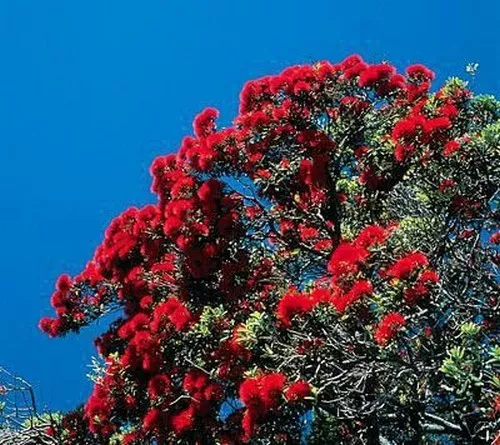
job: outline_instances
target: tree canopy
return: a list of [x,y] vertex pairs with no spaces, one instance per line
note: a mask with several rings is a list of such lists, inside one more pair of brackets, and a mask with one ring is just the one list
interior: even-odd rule
[[103,363],[96,368],[94,391],[82,409],[69,413],[51,434],[69,444],[96,443],[146,444],[187,443],[212,444],[269,443],[349,444],[492,443],[498,429],[500,409],[499,272],[500,103],[490,96],[475,96],[464,81],[452,77],[441,88],[432,88],[434,73],[423,65],[412,65],[401,75],[390,63],[370,64],[355,54],[336,64],[324,62],[287,68],[282,73],[248,82],[241,91],[239,113],[229,128],[217,128],[218,111],[208,107],[193,120],[194,135],[184,137],[177,153],[158,157],[151,166],[156,203],[128,209],[112,221],[94,255],[80,275],[59,277],[51,302],[57,316],[40,320],[40,328],[54,338],[77,331],[113,310],[120,316],[95,342]]

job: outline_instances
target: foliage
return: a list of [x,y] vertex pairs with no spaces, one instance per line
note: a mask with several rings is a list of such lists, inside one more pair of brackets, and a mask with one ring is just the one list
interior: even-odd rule
[[359,444],[436,443],[445,439],[454,443],[491,443],[498,427],[500,406],[499,265],[500,104],[491,96],[474,96],[464,81],[454,78],[431,94],[432,71],[421,65],[412,65],[402,76],[388,63],[370,65],[355,55],[338,64],[325,62],[288,68],[280,74],[248,82],[242,91],[239,114],[230,128],[216,128],[217,111],[209,107],[194,119],[194,136],[185,137],[177,154],[157,157],[150,168],[158,203],[124,211],[107,228],[104,240],[80,276],[60,276],[51,302],[58,316],[41,320],[41,329],[55,337],[78,331],[111,310],[122,309],[122,316],[95,342],[105,364],[93,374],[95,388],[83,410],[67,415],[56,434],[68,444],[92,443],[301,443],[332,443]]

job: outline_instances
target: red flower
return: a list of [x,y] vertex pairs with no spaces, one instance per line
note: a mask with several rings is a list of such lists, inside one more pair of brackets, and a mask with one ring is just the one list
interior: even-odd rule
[[193,393],[202,389],[207,385],[209,380],[207,375],[203,372],[199,370],[195,369],[188,372],[184,378],[183,384],[183,388],[188,392]]
[[57,308],[66,306],[67,302],[68,304],[68,299],[67,294],[61,291],[57,291],[52,294],[50,302],[52,307],[57,309]]
[[53,319],[49,317],[44,317],[40,320],[39,324],[39,328],[44,332],[50,335]]
[[439,190],[443,193],[447,192],[450,189],[452,189],[456,187],[456,182],[450,178],[446,178],[441,182],[439,186]]
[[414,145],[410,144],[406,145],[402,144],[397,144],[394,151],[394,156],[396,160],[398,163],[402,163],[408,159],[415,152],[415,148]]
[[70,276],[66,274],[62,274],[58,279],[56,283],[56,289],[61,292],[68,292],[72,284],[72,281]]
[[395,68],[388,64],[379,64],[377,65],[372,65],[362,72],[359,79],[358,83],[360,87],[369,87],[374,85],[383,81],[388,81],[395,72]]
[[375,225],[371,225],[364,228],[359,234],[354,242],[356,245],[366,249],[376,245],[380,245],[384,244],[388,237],[389,233],[386,229],[380,226]]
[[315,243],[314,245],[314,249],[317,251],[327,251],[331,250],[333,243],[331,239],[324,239],[326,240],[321,240]]
[[332,297],[332,293],[331,290],[323,288],[316,288],[311,292],[310,296],[312,304],[312,305],[316,305],[322,303],[326,303],[330,302]]
[[371,282],[367,280],[357,280],[353,285],[351,289],[348,293],[350,302],[356,301],[362,297],[373,293],[373,286]]
[[169,217],[169,218],[165,220],[163,227],[164,234],[169,237],[174,237],[179,234],[179,233],[184,226],[184,224],[182,220],[178,218],[174,217]]
[[199,188],[197,192],[197,196],[202,202],[213,201],[220,199],[222,194],[222,188],[223,186],[221,182],[215,179],[211,179],[204,182]]
[[412,306],[418,302],[421,299],[429,294],[429,288],[422,283],[416,283],[415,285],[409,288],[405,289],[404,294],[404,300],[407,305]]
[[430,81],[435,78],[435,74],[429,69],[423,65],[419,64],[415,64],[410,66],[406,69],[406,73],[409,78],[413,80],[420,81]]
[[419,131],[423,129],[426,121],[424,117],[420,115],[412,115],[397,122],[392,131],[391,136],[394,141],[403,140],[413,140],[417,135]]
[[64,331],[62,331],[63,325],[63,321],[59,318],[53,318],[45,317],[40,320],[39,324],[39,328],[46,333],[51,337],[55,337],[59,335]]
[[285,397],[289,402],[294,403],[300,402],[311,395],[311,386],[307,381],[299,380],[291,385],[285,393]]
[[[360,173],[359,180],[360,184],[365,185],[368,189],[372,190],[376,190],[380,188],[383,188],[384,184],[384,179],[380,173],[376,171],[372,166],[365,167]],[[357,202],[362,202],[361,200]]]
[[387,276],[397,279],[401,280],[409,278],[412,273],[417,269],[425,267],[428,265],[428,259],[423,253],[419,252],[415,252],[407,255],[399,260],[389,268],[386,272]]
[[294,87],[294,94],[296,95],[300,95],[300,94],[309,92],[311,89],[311,88],[310,84],[304,81],[300,81],[296,83]]
[[207,108],[197,115],[194,120],[193,125],[194,132],[197,137],[205,137],[211,135],[215,130],[215,121],[219,115],[219,111],[214,108]]
[[446,117],[450,119],[454,119],[457,115],[458,114],[458,110],[456,106],[452,103],[448,103],[439,108],[439,112],[445,117]]
[[185,330],[188,326],[191,320],[191,314],[189,310],[183,306],[180,306],[174,311],[172,313],[169,317],[170,321],[174,326],[177,331],[181,331]]
[[242,428],[244,432],[243,440],[245,441],[249,441],[256,426],[257,422],[258,415],[252,410],[246,410],[243,416],[242,421]]
[[181,436],[183,435],[193,428],[195,421],[195,409],[193,405],[189,405],[186,409],[180,411],[172,415],[170,420],[171,422],[172,429],[177,436]]
[[284,386],[286,381],[286,377],[280,373],[271,373],[261,377],[260,381],[261,387],[261,397],[264,402],[267,409],[273,408],[277,405],[279,401],[279,397],[282,395]]
[[129,445],[138,444],[141,439],[141,434],[138,432],[131,432],[124,435],[122,441],[122,445]]
[[426,134],[431,135],[437,132],[443,131],[450,128],[452,124],[449,118],[445,117],[439,117],[427,120],[424,125],[424,131]]
[[369,295],[373,293],[373,286],[370,281],[364,280],[357,280],[353,285],[350,290],[346,294],[337,296],[332,299],[334,305],[336,309],[339,313],[343,313],[347,308],[359,300],[364,296]]
[[351,274],[355,273],[359,270],[359,266],[368,258],[369,252],[364,247],[347,243],[341,243],[333,253],[329,260],[328,267],[329,272],[335,277],[339,277],[347,274]]
[[152,331],[157,332],[165,328],[167,320],[170,321],[177,331],[183,331],[189,326],[192,316],[189,310],[175,297],[171,297],[165,302],[159,305],[154,309],[153,320],[151,323],[151,327]]
[[353,54],[344,59],[340,64],[341,69],[345,70],[354,66],[360,63],[363,63],[363,60],[361,56],[356,54]]
[[149,295],[145,295],[147,296],[142,297],[140,301],[140,308],[145,311],[147,311],[152,308],[153,302],[153,297]]
[[294,316],[302,314],[308,312],[312,309],[312,304],[310,299],[302,294],[292,293],[286,293],[282,298],[278,304],[276,314],[277,312],[277,318],[282,322],[284,326],[289,327]]
[[354,155],[357,160],[361,160],[362,159],[370,152],[370,148],[366,146],[362,146],[355,149],[354,150]]
[[187,198],[191,197],[192,193],[196,187],[196,182],[194,178],[190,176],[183,176],[176,181],[173,185],[170,192],[172,197],[178,199]]
[[459,150],[460,148],[460,144],[457,140],[452,140],[446,143],[443,152],[444,157],[448,157]]
[[253,220],[257,218],[262,212],[261,208],[257,205],[252,205],[254,206],[246,206],[245,209],[247,216],[250,220]]
[[[343,75],[344,79],[349,80],[354,78],[360,75],[364,71],[369,67],[359,56],[352,56],[343,62],[344,73]],[[354,62],[359,59],[359,62]]]
[[433,270],[426,270],[420,274],[415,284],[411,287],[405,289],[404,294],[404,299],[407,304],[411,306],[430,293],[432,285],[437,283],[439,278],[437,273]]
[[397,332],[401,330],[406,324],[405,318],[400,314],[396,312],[392,312],[384,316],[376,329],[374,336],[375,340],[379,345],[384,346],[393,339]]
[[89,421],[89,429],[95,433],[104,433],[103,429],[110,425],[109,422],[109,418],[111,411],[111,405],[109,397],[110,388],[101,384],[96,384],[91,395],[88,400],[84,408],[85,414]]
[[419,275],[418,280],[420,282],[427,284],[435,284],[439,281],[439,277],[437,273],[433,270],[426,270]]
[[319,236],[319,232],[317,229],[313,227],[309,227],[304,224],[299,224],[298,230],[299,236],[301,240],[302,241],[306,242]]
[[138,313],[122,324],[118,330],[118,334],[120,338],[125,339],[129,339],[133,337],[138,331],[143,330],[147,328],[150,322],[150,318],[147,314],[143,313]]
[[169,390],[170,384],[170,380],[168,376],[164,374],[154,375],[149,381],[148,384],[148,393],[151,398],[155,398],[166,394]]
[[259,378],[250,378],[243,381],[239,388],[239,397],[242,402],[246,407],[259,408],[262,406],[260,380]]
[[239,388],[239,396],[246,408],[242,425],[246,435],[251,434],[258,418],[265,416],[271,410],[276,409],[282,396],[286,380],[286,376],[280,373],[270,373],[247,379],[243,381]]

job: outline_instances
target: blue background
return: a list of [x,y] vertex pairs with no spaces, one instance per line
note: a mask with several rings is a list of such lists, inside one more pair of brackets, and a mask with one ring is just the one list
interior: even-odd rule
[[478,61],[480,67],[472,88],[499,96],[500,46],[497,28],[500,15],[498,0],[420,1],[367,0],[351,1],[319,0],[312,2],[293,0],[214,1],[192,0],[134,1],[0,0],[0,186],[2,190],[0,276],[1,301],[0,320],[0,365],[25,377],[36,387],[39,403],[52,409],[70,409],[87,397],[91,386],[85,375],[94,351],[91,340],[100,329],[95,327],[75,336],[50,341],[36,329],[40,316],[51,314],[49,299],[55,278],[62,272],[74,274],[81,270],[96,248],[109,221],[129,205],[140,205],[154,199],[150,192],[149,164],[156,155],[176,150],[182,137],[191,131],[192,117],[205,106],[215,106],[222,111],[222,123],[228,124],[236,114],[238,93],[246,80],[277,72],[289,65],[327,59],[335,62],[352,53],[359,53],[369,62],[389,60],[401,69],[414,62],[424,63],[436,71],[438,85],[451,75],[466,77],[465,64]]

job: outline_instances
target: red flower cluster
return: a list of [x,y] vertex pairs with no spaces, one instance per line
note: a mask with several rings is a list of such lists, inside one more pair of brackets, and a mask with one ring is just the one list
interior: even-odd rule
[[176,331],[183,331],[187,329],[192,319],[192,315],[188,309],[175,297],[171,297],[165,302],[159,305],[154,309],[153,316],[150,327],[151,327],[151,331],[156,333],[164,330],[168,326],[167,322],[170,322],[174,327]]
[[161,353],[161,343],[167,339],[176,332],[182,331],[189,327],[192,317],[190,312],[176,297],[171,297],[166,301],[156,306],[151,313],[139,312],[122,324],[118,330],[118,334],[120,338],[128,341],[127,345],[121,358],[121,364],[125,367],[133,369],[142,369],[148,372],[158,372],[161,368],[163,361]]
[[285,393],[285,397],[289,402],[294,403],[303,402],[306,398],[311,396],[312,389],[310,384],[303,380],[299,380],[289,386]]
[[[59,277],[56,284],[56,290],[51,297],[51,306],[55,309],[58,316],[61,317],[66,314],[70,313],[73,303],[69,294],[72,284],[70,276],[65,274]],[[62,318],[50,319],[52,318],[45,317],[40,321],[39,325],[41,329],[52,337],[56,336],[61,333],[64,322]]]
[[391,136],[395,145],[394,156],[398,163],[404,163],[417,152],[417,147],[427,146],[432,149],[422,154],[421,162],[425,162],[444,146],[443,155],[448,157],[459,148],[458,142],[449,138],[448,130],[452,127],[459,111],[454,103],[454,98],[441,94],[436,95],[441,104],[432,114],[426,109],[427,97],[420,97],[427,93],[433,74],[424,67],[420,66],[415,66],[409,69],[411,82],[408,87],[413,90],[409,94],[420,98],[412,107],[407,115],[401,119],[394,125]]
[[164,374],[157,374],[149,380],[147,388],[148,394],[151,399],[156,399],[166,395],[170,392],[171,382],[170,378]]
[[212,134],[216,132],[215,120],[218,118],[219,114],[218,110],[211,108],[207,108],[196,116],[194,120],[193,127],[195,135],[200,138],[207,137]]
[[427,257],[423,253],[419,252],[413,252],[403,257],[394,263],[386,272],[387,276],[394,279],[401,280],[405,280],[410,278],[412,274],[417,271],[428,266],[429,263]]
[[247,364],[252,359],[252,353],[240,343],[238,341],[238,326],[234,331],[232,338],[221,343],[217,350],[213,352],[212,357],[218,365],[218,376],[225,379],[237,379],[241,376],[245,369]]
[[280,299],[276,311],[278,320],[286,327],[290,326],[294,316],[306,314],[320,303],[332,304],[339,313],[343,313],[347,308],[362,298],[373,293],[373,286],[370,281],[358,278],[362,267],[372,254],[370,250],[385,243],[389,235],[389,231],[379,226],[368,226],[362,230],[354,241],[341,243],[330,257],[328,268],[333,277],[331,290],[317,286],[311,293],[301,293],[294,291],[287,293]]
[[336,294],[332,299],[332,302],[336,309],[339,313],[343,313],[347,308],[364,297],[371,295],[373,292],[373,286],[371,282],[367,280],[359,280],[354,282],[352,286],[348,292],[342,294],[340,293]]
[[460,144],[457,140],[451,140],[446,143],[444,147],[443,154],[445,157],[449,157],[460,150]]
[[171,411],[168,407],[176,397],[170,396],[171,386],[171,381],[166,375],[157,375],[150,380],[148,385],[149,395],[157,402],[157,406],[150,409],[145,415],[142,422],[143,431],[159,435],[159,437],[167,431],[172,431],[177,437],[181,437],[193,430],[197,421],[201,421],[212,412],[214,406],[214,402],[218,402],[222,396],[222,391],[219,385],[209,380],[208,376],[204,373],[198,370],[189,370],[186,374],[182,384],[182,388],[189,396],[189,402],[185,403],[184,407]]
[[309,295],[298,293],[292,291],[284,295],[279,302],[276,311],[277,317],[285,327],[290,327],[293,317],[297,315],[301,315],[311,311],[314,305]]
[[388,64],[379,64],[370,66],[360,74],[358,83],[360,87],[373,87],[379,96],[384,96],[396,91],[402,90],[406,87],[405,82],[405,78],[400,74],[396,74],[396,71],[394,67]]
[[373,286],[370,280],[359,278],[363,267],[371,255],[371,249],[384,244],[389,236],[389,231],[379,226],[369,226],[360,232],[358,236],[353,242],[340,244],[330,257],[328,268],[333,277],[332,282],[333,287],[329,289],[317,287],[309,294],[293,292],[284,295],[277,306],[277,316],[284,326],[289,326],[293,317],[309,312],[320,303],[332,304],[339,313],[343,313],[346,309],[362,298],[373,293]]
[[45,318],[40,321],[40,328],[52,336],[61,335],[70,330],[79,330],[81,326],[88,324],[101,315],[106,305],[110,304],[119,300],[123,301],[137,298],[144,288],[145,283],[142,279],[141,274],[142,269],[139,265],[142,261],[155,258],[158,253],[159,241],[151,239],[151,233],[159,229],[160,219],[156,206],[148,205],[142,209],[130,208],[112,222],[108,228],[103,242],[96,250],[93,260],[89,262],[83,272],[71,280],[65,275],[61,276],[51,300],[59,318],[53,319]]
[[112,406],[110,402],[110,391],[106,386],[96,385],[94,388],[93,392],[89,398],[85,407],[85,414],[89,421],[89,427],[92,432],[107,435],[114,431],[114,427],[110,421]]
[[439,280],[438,274],[433,270],[428,269],[419,274],[415,282],[404,290],[404,299],[406,303],[411,306],[430,294],[433,285],[437,284]]
[[432,288],[439,280],[437,273],[433,270],[428,268],[429,262],[426,256],[420,252],[413,252],[401,258],[384,272],[387,277],[392,278],[394,282],[398,283],[401,279],[404,283],[404,288],[403,295],[405,301],[410,307],[429,294]]
[[267,413],[277,408],[281,400],[286,380],[286,376],[279,373],[271,373],[258,377],[247,379],[240,385],[239,392],[239,397],[246,409],[243,418],[242,425],[246,441],[250,438],[259,420],[266,416]]
[[396,312],[391,312],[384,316],[378,325],[375,331],[374,336],[375,341],[381,346],[384,346],[391,341],[398,332],[406,325],[406,321],[404,317],[400,314]]
[[360,271],[362,266],[369,258],[371,254],[369,249],[385,243],[389,235],[389,231],[382,227],[373,225],[367,227],[361,231],[356,239],[352,242],[345,242],[339,245],[330,258],[328,265],[328,270],[333,276],[334,283],[339,283],[344,279],[354,276]]
[[328,264],[328,271],[333,275],[334,280],[338,281],[344,277],[357,274],[362,266],[369,256],[369,251],[364,247],[355,243],[346,243],[341,244],[333,253]]
[[237,233],[239,216],[238,206],[240,202],[235,196],[223,196],[222,183],[214,179],[206,181],[199,185],[193,176],[183,175],[176,181],[172,183],[171,194],[171,199],[165,206],[165,220],[163,226],[164,235],[186,254],[186,263],[190,272],[198,279],[207,276],[217,265],[216,259],[221,255],[228,243]]
[[[442,134],[452,126],[452,122],[448,116],[440,116],[432,118],[428,118],[421,113],[419,109],[418,113],[412,114],[398,122],[394,127],[392,133],[392,137],[396,145],[394,155],[397,162],[402,163],[406,161],[415,151],[418,144],[428,144],[433,140],[438,140]],[[446,144],[445,146],[445,154],[446,152]]]
[[272,412],[278,409],[283,400],[283,395],[290,403],[299,403],[311,395],[311,387],[306,381],[299,381],[290,385],[288,389],[285,389],[286,381],[286,375],[279,373],[270,373],[244,380],[239,389],[239,397],[245,406],[245,410],[242,421],[242,426],[244,433],[244,440],[248,440],[257,426],[260,420],[267,416]]
[[355,245],[368,249],[377,246],[383,245],[387,240],[390,234],[389,230],[380,226],[374,225],[370,225],[363,229],[358,235],[355,241]]
[[406,73],[411,80],[420,81],[431,81],[435,78],[435,74],[429,69],[425,66],[420,64],[415,64],[410,66],[406,69]]
[[206,415],[214,406],[213,401],[220,400],[223,394],[222,389],[220,385],[210,380],[208,376],[203,372],[194,368],[188,372],[185,377],[183,383],[183,388],[191,397],[191,403],[198,415],[202,417]]
[[[323,232],[322,232],[316,227],[303,223],[299,223],[286,219],[281,219],[279,225],[280,232],[284,241],[289,244],[293,245],[296,240],[309,246],[316,251],[330,251],[332,246],[332,240]],[[303,208],[308,206],[312,201],[303,201],[303,206],[301,200],[301,207]]]
[[113,360],[108,360],[106,364],[108,365],[107,372],[95,385],[93,391],[84,408],[84,414],[85,418],[88,422],[90,431],[101,435],[106,436],[115,431],[116,427],[111,418],[118,413],[117,406],[121,406],[122,413],[135,407],[137,402],[133,392],[133,388],[127,387],[120,369],[119,363]]

